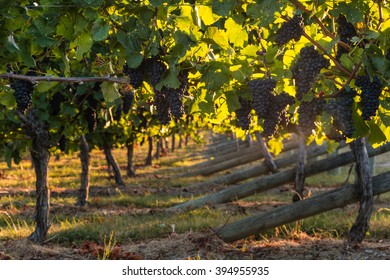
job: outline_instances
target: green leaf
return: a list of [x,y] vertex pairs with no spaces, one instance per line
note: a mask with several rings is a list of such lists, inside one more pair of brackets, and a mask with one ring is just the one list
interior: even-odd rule
[[61,17],[60,22],[57,26],[57,27],[56,31],[57,35],[62,36],[66,39],[70,41],[74,40],[73,39],[74,31],[74,24],[71,17],[69,15],[65,15]]
[[216,62],[214,61],[206,65],[203,70],[202,73],[201,81],[203,81],[206,83],[206,87],[211,90],[218,91],[219,91],[223,88],[224,84],[229,83],[230,79],[229,78],[229,71],[226,65],[220,62]]
[[350,2],[348,3],[345,1],[339,2],[334,9],[330,11],[331,15],[335,16],[335,17],[339,16],[340,13],[345,15],[346,16],[348,21],[354,24],[355,23],[364,21],[365,17],[365,12],[369,10],[369,8],[367,4],[362,0],[356,0],[352,1],[348,1]]
[[225,95],[226,100],[228,109],[229,112],[233,112],[240,108],[241,106],[241,105],[238,98],[237,93],[234,91],[228,91],[230,92],[226,92]]
[[213,13],[212,8],[208,6],[200,5],[201,6],[197,6],[199,16],[205,25],[207,26],[211,25],[220,19],[221,17]]
[[104,82],[101,84],[101,88],[103,95],[104,99],[108,102],[113,102],[117,99],[121,97],[117,89],[116,84],[108,83],[109,82]]
[[274,22],[275,18],[275,13],[279,11],[284,5],[281,1],[268,0],[264,0],[259,3],[253,4],[249,4],[247,7],[247,14],[252,18],[260,21],[260,26],[266,26]]
[[91,47],[92,47],[93,41],[90,34],[85,32],[86,33],[81,33],[76,39],[74,42],[74,44],[76,47],[76,58],[79,62],[82,59],[84,54],[90,51]]
[[368,122],[368,123],[370,130],[369,134],[368,139],[371,145],[375,148],[381,145],[387,140],[386,136],[379,126],[373,121]]
[[7,35],[7,41],[6,48],[12,53],[19,51],[20,49],[16,42],[15,43],[15,39],[13,35],[9,35],[8,37]]
[[247,33],[240,24],[236,23],[232,18],[230,18],[225,21],[225,25],[227,36],[228,36],[229,42],[237,47],[243,47],[245,42],[248,40],[248,35]]
[[129,67],[130,68],[136,68],[141,65],[143,58],[142,54],[138,53],[132,54],[134,53],[130,53],[125,55],[127,64]]
[[103,0],[73,0],[73,3],[83,6],[92,7],[98,7],[102,5],[103,4]]
[[92,39],[95,41],[101,41],[105,40],[108,36],[109,35],[110,25],[109,25],[105,23],[100,20],[95,21],[95,22],[91,31],[92,33]]
[[228,42],[228,38],[226,34],[223,30],[220,30],[216,27],[208,27],[207,31],[205,32],[203,41],[207,42],[208,43],[215,44],[222,48],[222,49],[226,49],[230,47]]
[[0,91],[0,104],[5,105],[3,106],[11,108],[14,107],[16,104],[15,99],[13,93],[14,92],[8,91]]
[[228,16],[233,9],[236,4],[236,1],[234,0],[213,0],[212,3],[212,8],[214,13],[221,16]]
[[355,129],[353,137],[363,137],[367,135],[369,131],[369,128],[365,121],[362,118],[357,112],[356,110],[353,110],[353,120]]

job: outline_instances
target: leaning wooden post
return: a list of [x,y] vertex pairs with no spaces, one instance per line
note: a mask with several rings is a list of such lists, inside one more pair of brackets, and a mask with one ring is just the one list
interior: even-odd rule
[[296,166],[296,170],[295,183],[294,187],[295,189],[295,193],[293,196],[293,202],[297,201],[302,200],[304,196],[305,174],[305,167],[307,155],[306,144],[304,135],[300,132],[299,131],[297,135],[298,137],[298,156]]
[[269,167],[272,173],[274,173],[278,171],[278,169],[272,156],[268,149],[266,144],[263,139],[260,133],[256,133],[256,136],[257,140],[260,144],[260,148],[265,160],[265,161]]
[[351,228],[349,233],[348,240],[351,242],[362,242],[369,228],[370,222],[373,206],[373,192],[372,177],[370,169],[370,164],[364,138],[358,138],[350,144],[354,157],[356,164],[356,173],[357,177],[356,186],[356,190],[360,195],[360,205],[358,215],[354,224]]

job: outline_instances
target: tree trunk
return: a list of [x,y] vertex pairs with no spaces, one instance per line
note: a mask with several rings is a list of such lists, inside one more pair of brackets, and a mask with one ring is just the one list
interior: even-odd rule
[[134,142],[132,141],[130,141],[126,143],[127,151],[127,166],[126,170],[127,172],[127,176],[131,177],[135,177],[136,175],[133,166],[134,147]]
[[175,150],[175,133],[172,133],[171,140],[171,152],[173,153]]
[[180,128],[179,133],[179,138],[178,149],[182,149],[183,144],[183,140],[182,131]]
[[160,158],[161,148],[161,144],[162,138],[160,135],[157,139],[156,143],[156,147],[155,158],[158,159]]
[[298,144],[299,142],[298,151],[298,156],[296,166],[296,171],[295,182],[294,186],[295,192],[293,196],[293,202],[295,202],[303,199],[304,197],[305,174],[305,167],[307,155],[306,144],[304,136],[300,133],[298,135]]
[[[279,226],[305,218],[334,209],[339,208],[358,201],[359,199],[359,195],[356,191],[357,185],[347,185],[347,186],[303,200],[262,213],[228,224],[216,230],[217,235],[226,242],[231,242],[251,236]],[[390,191],[390,171],[373,178],[374,191],[375,195]]]
[[189,133],[186,133],[185,136],[185,146],[187,146],[188,145],[190,136]]
[[50,191],[48,187],[48,165],[50,154],[47,147],[41,145],[37,139],[32,139],[32,145],[31,154],[34,165],[36,177],[36,197],[35,216],[35,220],[36,224],[35,231],[30,235],[28,239],[36,243],[43,243],[45,239],[50,226],[49,220],[50,204]]
[[153,145],[153,141],[152,137],[149,136],[148,139],[148,151],[147,156],[145,160],[145,165],[148,166],[152,165],[152,157]]
[[112,154],[112,150],[111,146],[105,143],[103,146],[103,148],[106,158],[107,161],[112,168],[114,173],[114,177],[116,184],[120,187],[125,187],[125,183],[124,182],[121,174],[120,169],[113,155]]
[[263,140],[260,133],[256,133],[257,140],[260,144],[260,148],[265,161],[267,165],[268,165],[271,172],[274,173],[278,171],[278,168],[271,154],[268,149],[266,144]]
[[77,204],[79,206],[86,206],[87,204],[88,199],[89,195],[89,172],[90,160],[89,147],[84,135],[83,134],[80,138],[80,153],[79,153],[81,164],[82,170],[80,178],[81,178],[81,184],[79,192],[79,196]]
[[349,233],[348,240],[351,242],[362,242],[369,228],[370,222],[373,206],[373,191],[372,178],[370,169],[369,156],[368,156],[364,138],[358,138],[350,144],[355,159],[356,165],[356,191],[359,195],[360,199],[360,206],[359,210],[358,215],[354,224],[351,228]]
[[[233,186],[213,194],[180,204],[172,207],[172,210],[182,211],[189,210],[209,205],[229,202],[253,195],[253,194],[263,192],[279,186],[293,181],[296,173],[296,168],[292,168],[287,170],[264,177],[259,178],[259,180],[251,181],[247,183]],[[323,172],[335,167],[342,166],[353,162],[354,158],[352,152],[348,152],[338,155],[334,155],[326,159],[318,161],[310,161],[305,167],[305,174],[309,176]],[[390,142],[376,149],[369,148],[368,153],[370,157],[386,152],[390,151]]]

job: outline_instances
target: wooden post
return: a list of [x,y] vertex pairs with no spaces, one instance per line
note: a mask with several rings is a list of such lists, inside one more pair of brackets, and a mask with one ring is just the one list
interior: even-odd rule
[[272,156],[268,149],[268,148],[262,137],[260,133],[256,133],[256,137],[258,142],[259,142],[261,151],[265,161],[267,165],[268,165],[271,172],[274,173],[278,171],[278,168],[274,161]]
[[[342,188],[334,190],[303,200],[284,206],[279,207],[264,213],[260,213],[244,219],[228,224],[217,229],[216,230],[217,235],[226,242],[231,242],[251,236],[279,226],[334,209],[339,208],[358,201],[359,197],[355,185],[348,185]],[[390,172],[389,172],[373,177],[374,193],[376,195],[390,191]]]
[[293,202],[298,201],[303,199],[304,197],[305,174],[305,167],[307,155],[305,138],[301,132],[299,132],[298,135],[298,144],[299,142],[298,150],[298,154],[296,166],[295,184],[294,185],[295,192],[293,196]]
[[359,203],[360,205],[358,215],[353,226],[351,227],[348,238],[349,242],[362,242],[369,228],[370,222],[373,206],[373,192],[372,177],[369,164],[369,159],[366,147],[364,138],[358,138],[350,144],[354,157],[356,164],[356,173],[357,177],[356,186],[356,191],[360,197]]
[[[254,180],[247,183],[232,186],[228,188],[213,194],[190,201],[174,206],[170,209],[178,211],[184,211],[202,207],[205,205],[209,205],[234,201],[258,193],[263,192],[284,184],[291,182],[295,179],[296,168],[290,169]],[[326,171],[332,168],[342,166],[353,162],[354,158],[352,152],[348,152],[338,155],[333,155],[329,158],[318,161],[310,161],[305,167],[305,172],[306,176],[310,176],[316,174]],[[386,152],[390,151],[390,142],[376,149],[368,148],[368,155],[371,157]]]

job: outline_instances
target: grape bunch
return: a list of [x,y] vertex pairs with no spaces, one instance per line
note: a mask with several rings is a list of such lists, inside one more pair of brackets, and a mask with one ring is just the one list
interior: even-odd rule
[[347,140],[346,139],[345,135],[333,126],[332,126],[329,132],[329,133],[326,134],[326,136],[329,140],[333,140],[337,142],[339,142],[345,140]]
[[386,54],[386,59],[390,61],[390,48],[388,48]]
[[130,110],[134,99],[134,91],[127,91],[124,93],[123,100],[123,113],[127,114]]
[[355,80],[355,85],[361,89],[361,98],[362,112],[362,116],[364,120],[369,120],[376,115],[376,112],[379,106],[379,98],[381,94],[382,90],[382,84],[380,80],[377,76],[374,76],[372,82],[369,76],[365,75],[366,76],[357,76]]
[[66,139],[64,135],[60,135],[62,136],[60,137],[58,142],[58,146],[61,152],[65,152],[66,148]]
[[91,133],[93,133],[95,130],[97,126],[97,114],[95,109],[94,109],[90,106],[88,106],[84,111],[84,116],[87,122],[88,127],[88,131]]
[[[351,40],[354,36],[358,36],[355,28],[352,23],[348,22],[344,15],[340,15],[337,19],[338,28],[337,29],[337,33],[340,37],[340,41],[346,43],[346,44],[350,44]],[[337,47],[336,59],[338,60],[341,58],[342,54],[349,52],[341,46],[339,44]]]
[[162,60],[157,57],[146,59],[144,69],[146,76],[147,74],[153,87],[155,88],[158,83],[160,82],[163,75],[167,69],[165,64],[164,64]]
[[267,115],[264,119],[263,127],[263,131],[262,135],[265,137],[269,137],[275,134],[277,129],[277,125],[283,125],[287,123],[287,114],[286,107],[294,103],[294,98],[286,93],[284,92],[278,95],[271,95],[269,100],[270,102],[270,106],[268,109]]
[[283,23],[279,30],[278,28],[276,33],[275,42],[280,46],[287,44],[290,40],[294,39],[295,41],[299,41],[299,40],[303,33],[304,29],[303,30],[304,24],[302,15],[293,15],[295,16],[291,19]]
[[166,96],[163,92],[159,91],[155,91],[154,102],[155,107],[156,105],[157,113],[157,118],[160,122],[160,123],[164,125],[168,124],[171,120],[171,110]]
[[66,100],[65,97],[62,92],[56,92],[53,96],[50,101],[50,113],[52,116],[56,116],[58,115],[60,111],[60,107],[62,103]]
[[258,79],[250,80],[248,83],[253,102],[252,101],[252,106],[259,118],[266,118],[268,114],[268,111],[270,104],[272,93],[276,85],[276,81],[271,78],[267,79]]
[[17,110],[22,113],[25,113],[26,110],[31,107],[32,101],[33,88],[33,84],[31,82],[23,80],[11,80],[10,86],[14,91],[14,95],[17,105]]
[[356,91],[352,90],[353,89],[348,90],[344,89],[339,94],[337,97],[329,101],[323,108],[330,113],[333,117],[333,121],[334,127],[337,131],[341,132],[343,136],[351,138],[354,131],[354,125],[352,113],[352,108],[354,100],[354,96],[356,96]]
[[298,100],[302,100],[303,96],[310,90],[315,79],[320,72],[324,68],[328,68],[330,65],[329,61],[316,51],[313,46],[308,46],[300,49],[300,57],[292,68],[292,76],[295,81],[295,85],[297,89],[296,96]]
[[116,108],[113,118],[116,121],[120,121],[121,117],[122,117],[123,109],[123,103],[120,103]]
[[245,99],[241,97],[239,97],[239,102],[241,106],[240,108],[235,111],[237,119],[237,126],[245,130],[249,130],[252,117],[250,113],[252,109],[250,101]]
[[315,123],[317,116],[321,114],[323,110],[323,107],[325,103],[325,100],[321,99],[313,99],[310,101],[302,101],[298,109],[299,118],[298,121],[298,127],[305,135],[309,135],[315,127]]
[[183,116],[185,111],[184,108],[183,100],[184,92],[182,88],[175,89],[169,88],[164,88],[164,92],[166,96],[167,100],[171,113],[175,118],[175,119],[179,119]]
[[129,68],[126,63],[123,68],[123,73],[127,76],[129,77],[129,82],[131,86],[135,89],[139,88],[143,84],[144,78],[143,70],[144,66],[142,63],[138,68]]

